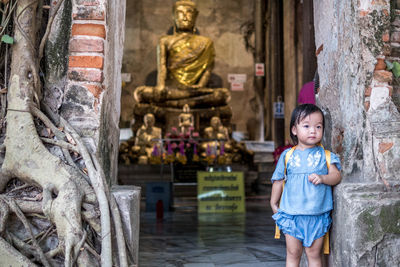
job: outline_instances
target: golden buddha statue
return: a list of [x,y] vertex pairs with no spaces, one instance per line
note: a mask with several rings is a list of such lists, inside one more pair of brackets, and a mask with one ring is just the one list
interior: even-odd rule
[[153,151],[154,147],[160,144],[160,140],[162,137],[161,129],[155,126],[155,118],[153,114],[149,113],[144,116],[144,123],[138,130],[136,134],[135,140],[135,144],[132,150],[139,153],[139,164],[148,164],[148,159]]
[[204,131],[204,137],[208,139],[222,140],[229,141],[229,134],[227,128],[223,126],[219,117],[215,116],[213,117],[212,117],[210,122],[210,126],[205,128]]
[[210,125],[204,129],[204,139],[209,139],[201,144],[202,152],[202,156],[206,155],[206,152],[208,148],[215,148],[216,152],[219,153],[222,147],[224,152],[230,152],[232,147],[230,143],[229,131],[228,130],[221,122],[220,118],[216,116],[215,116],[211,118]]
[[178,116],[179,124],[179,128],[181,133],[184,134],[188,134],[190,135],[192,130],[194,129],[194,119],[193,114],[190,113],[190,108],[188,104],[185,104],[183,107],[183,113],[182,113]]
[[215,52],[212,40],[206,37],[195,34],[195,22],[198,14],[198,10],[193,2],[189,0],[177,0],[173,7],[174,29],[174,34],[161,37],[159,41],[157,53],[157,71],[158,69],[157,84],[155,87],[147,86],[141,86],[136,88],[134,92],[134,97],[137,103],[142,104],[151,104],[158,107],[181,108],[186,104],[191,108],[208,108],[220,106],[226,106],[230,98],[230,93],[228,89],[224,88],[206,88],[208,83],[214,63]]

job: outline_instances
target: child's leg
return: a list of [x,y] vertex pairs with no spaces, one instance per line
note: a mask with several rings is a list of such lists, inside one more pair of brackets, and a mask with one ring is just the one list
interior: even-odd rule
[[308,264],[309,267],[321,267],[322,265],[322,258],[321,251],[323,244],[323,237],[320,238],[315,240],[314,241],[311,246],[312,247],[306,247],[305,250],[307,256]]
[[302,254],[303,248],[301,241],[292,236],[285,234],[287,253],[286,263],[286,267],[298,267],[299,265]]

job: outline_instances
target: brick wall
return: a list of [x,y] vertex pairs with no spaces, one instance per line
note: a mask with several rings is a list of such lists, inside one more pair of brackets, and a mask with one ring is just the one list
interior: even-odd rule
[[104,89],[103,83],[104,75],[103,66],[104,68],[104,60],[106,32],[105,7],[99,0],[76,0],[73,7],[72,18],[72,24],[71,35],[69,45],[68,83],[69,90],[79,87],[86,90],[92,94],[94,98],[91,107],[98,114],[100,97]]
[[116,182],[119,134],[120,98],[121,83],[120,74],[124,36],[125,16],[125,0],[73,0],[70,16],[71,22],[68,44],[68,61],[62,101],[60,105],[60,112],[83,137],[92,152],[96,153],[104,169],[106,176],[112,184]]

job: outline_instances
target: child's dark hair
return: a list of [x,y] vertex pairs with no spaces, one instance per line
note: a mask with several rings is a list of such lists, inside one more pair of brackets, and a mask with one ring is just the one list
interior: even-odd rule
[[290,123],[290,136],[294,145],[298,145],[298,138],[292,132],[292,127],[296,125],[306,117],[311,114],[317,112],[321,113],[323,121],[322,120],[323,126],[323,132],[325,128],[325,122],[324,115],[321,109],[315,105],[313,104],[303,104],[298,106],[293,110]]

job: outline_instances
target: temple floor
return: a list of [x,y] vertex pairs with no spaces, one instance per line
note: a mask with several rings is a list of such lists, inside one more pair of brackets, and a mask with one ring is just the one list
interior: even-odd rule
[[219,266],[251,267],[272,266],[285,266],[285,243],[283,237],[279,240],[274,240],[274,233],[275,227],[273,219],[271,218],[272,212],[269,206],[269,199],[265,196],[246,197],[246,214],[197,214],[196,198],[174,198],[174,211],[164,213],[163,219],[156,219],[156,212],[141,212],[139,255],[139,266],[147,267],[158,266],[208,267]]

